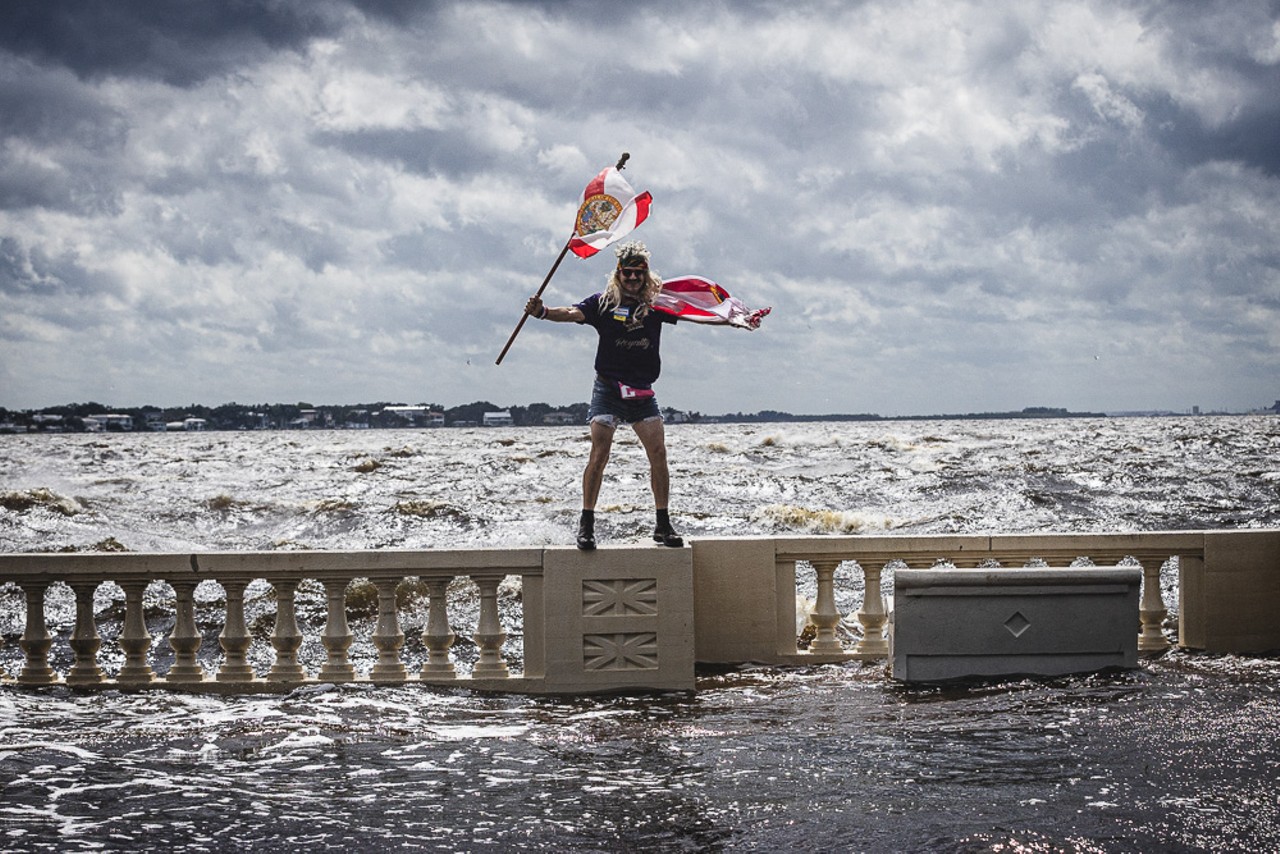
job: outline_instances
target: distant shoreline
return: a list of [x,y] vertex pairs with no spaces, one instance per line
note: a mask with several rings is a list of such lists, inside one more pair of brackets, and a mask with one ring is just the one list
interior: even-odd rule
[[[167,409],[152,406],[117,408],[95,403],[79,404],[20,411],[0,409],[0,434],[172,432],[295,430],[428,429],[487,427],[573,426],[587,423],[587,403],[555,407],[543,403],[499,408],[487,400],[448,409],[431,404],[408,405],[388,403],[318,406],[303,403],[248,406],[232,403],[210,408],[199,404]],[[714,424],[1022,420],[1135,418],[1146,417],[1200,417],[1280,414],[1280,401],[1274,407],[1247,412],[1174,412],[1165,410],[1098,412],[1039,406],[1010,411],[905,415],[883,415],[871,413],[809,415],[770,410],[710,415],[667,408],[662,411],[669,424]]]

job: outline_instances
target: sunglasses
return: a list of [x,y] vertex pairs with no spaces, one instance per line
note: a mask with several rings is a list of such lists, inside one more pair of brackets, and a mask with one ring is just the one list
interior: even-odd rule
[[635,267],[628,268],[619,268],[619,275],[622,277],[643,277],[648,273],[647,268]]

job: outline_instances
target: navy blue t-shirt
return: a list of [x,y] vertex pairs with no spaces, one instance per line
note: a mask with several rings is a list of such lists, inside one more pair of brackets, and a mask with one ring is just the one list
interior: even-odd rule
[[576,305],[584,315],[584,322],[597,329],[599,340],[595,362],[595,371],[605,378],[643,389],[650,388],[659,375],[661,366],[659,351],[662,324],[677,322],[677,317],[651,308],[642,322],[633,326],[629,323],[633,306],[618,306],[603,314],[600,307],[601,293],[596,293]]

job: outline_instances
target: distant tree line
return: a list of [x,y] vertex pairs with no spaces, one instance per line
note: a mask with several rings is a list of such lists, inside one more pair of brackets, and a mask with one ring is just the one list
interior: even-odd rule
[[[90,401],[26,410],[12,410],[0,406],[0,427],[9,432],[79,432],[95,428],[91,418],[109,414],[130,416],[134,432],[159,428],[152,425],[181,423],[193,418],[203,423],[201,429],[218,430],[393,428],[427,425],[426,413],[442,413],[445,426],[482,424],[486,413],[508,412],[514,425],[523,426],[556,423],[582,424],[586,422],[588,406],[585,402],[558,407],[545,403],[500,407],[487,400],[451,407],[429,402],[411,404],[395,401],[332,405],[316,405],[309,402],[244,404],[233,402],[212,406],[195,403],[173,407],[152,406],[122,407]],[[121,429],[118,425],[106,424],[105,430]],[[407,406],[422,412],[405,413]]]

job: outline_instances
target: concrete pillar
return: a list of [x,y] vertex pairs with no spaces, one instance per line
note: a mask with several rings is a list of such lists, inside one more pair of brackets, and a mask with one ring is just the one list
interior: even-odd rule
[[146,628],[143,604],[143,595],[148,584],[146,579],[130,579],[119,583],[126,595],[126,615],[119,643],[126,656],[126,660],[116,679],[120,685],[138,686],[150,684],[157,677],[146,658],[153,641]]
[[837,560],[815,560],[811,562],[815,571],[817,587],[817,596],[814,609],[809,618],[817,631],[810,648],[813,653],[843,653],[843,647],[837,636],[836,629],[841,620],[841,615],[835,606],[834,587],[834,573],[841,562]]
[[354,667],[349,658],[348,652],[353,640],[346,617],[345,594],[349,581],[345,578],[339,579],[325,579],[324,584],[327,603],[327,617],[324,633],[321,639],[326,652],[326,661],[318,673],[318,680],[335,683],[353,681],[355,677]]
[[370,673],[370,680],[376,682],[404,682],[407,677],[407,671],[399,656],[405,637],[399,622],[396,593],[400,577],[372,579],[377,591],[378,605],[378,619],[372,640],[378,652],[378,659]]
[[547,693],[584,693],[631,689],[688,690],[694,689],[694,616],[691,548],[603,546],[594,552],[582,552],[574,548],[548,548],[544,554],[544,587],[546,671],[544,686]]
[[447,591],[453,576],[427,579],[429,606],[427,624],[423,631],[423,641],[428,650],[428,657],[421,669],[420,678],[425,680],[432,679],[454,680],[457,676],[456,669],[450,658],[450,651],[456,639],[449,623],[447,607]]
[[864,579],[864,598],[863,605],[856,615],[863,632],[863,636],[856,646],[856,654],[860,660],[878,660],[887,657],[890,649],[885,634],[885,629],[888,618],[881,588],[883,566],[878,562],[868,560],[865,564],[861,563]]
[[251,643],[251,638],[248,633],[244,613],[244,595],[247,585],[246,581],[233,580],[221,582],[225,593],[226,607],[224,627],[219,637],[219,642],[224,652],[224,660],[216,675],[216,681],[221,682],[242,683],[253,682],[257,679],[252,667],[247,661],[247,653]]
[[175,654],[175,660],[165,677],[168,683],[201,683],[206,677],[197,657],[203,638],[196,625],[194,615],[194,592],[198,582],[193,580],[176,580],[169,582],[175,593],[175,624],[168,641]]
[[302,681],[305,677],[305,673],[297,657],[303,638],[297,622],[295,601],[297,581],[289,579],[275,582],[274,586],[277,600],[277,616],[272,638],[272,644],[276,652],[276,659],[267,676],[268,680],[286,682]]
[[1204,561],[1180,558],[1180,644],[1216,653],[1262,653],[1280,650],[1280,530],[1204,532]]
[[692,544],[696,660],[707,663],[778,662],[780,652],[794,656],[796,652],[795,597],[795,561],[778,565],[773,541],[767,538],[754,539],[697,539]]
[[501,647],[507,636],[501,626],[497,601],[497,589],[503,577],[499,575],[472,573],[472,578],[479,588],[480,600],[480,608],[477,628],[474,639],[479,649],[479,658],[473,672],[473,678],[505,678],[509,676],[508,669],[501,656]]
[[81,686],[98,684],[105,680],[105,676],[97,661],[97,654],[101,645],[101,640],[96,627],[94,611],[94,595],[99,584],[95,581],[79,581],[72,584],[76,600],[76,621],[74,630],[70,639],[70,644],[75,656],[75,661],[66,678],[67,684]]

